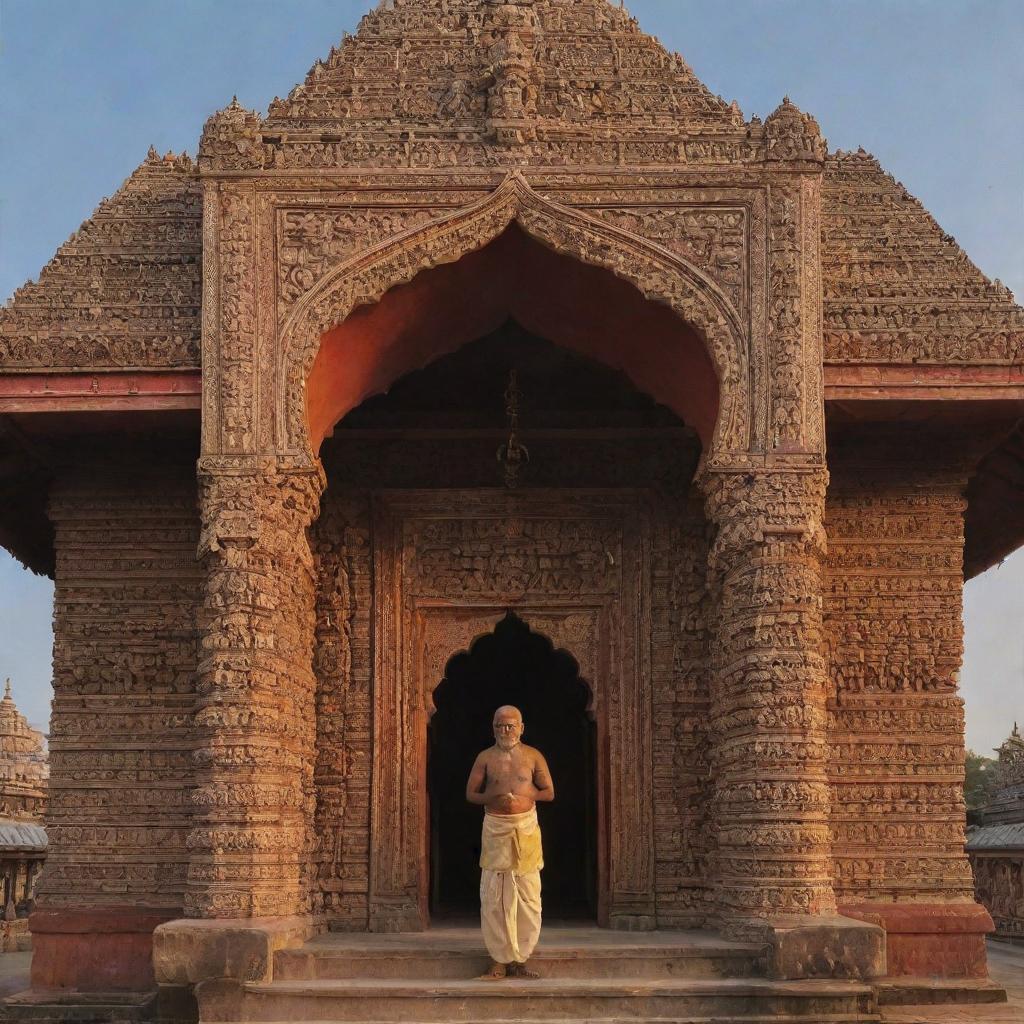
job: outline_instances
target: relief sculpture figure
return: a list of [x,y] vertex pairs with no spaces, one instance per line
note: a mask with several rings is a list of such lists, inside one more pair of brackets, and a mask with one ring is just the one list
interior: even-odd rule
[[525,728],[520,710],[508,705],[496,710],[492,724],[496,743],[476,757],[467,785],[467,801],[485,808],[481,846],[481,922],[485,945],[493,962],[484,979],[539,977],[526,966],[539,938],[542,917],[540,872],[543,867],[543,850],[535,803],[554,801],[554,788],[546,761],[541,752],[520,742]]

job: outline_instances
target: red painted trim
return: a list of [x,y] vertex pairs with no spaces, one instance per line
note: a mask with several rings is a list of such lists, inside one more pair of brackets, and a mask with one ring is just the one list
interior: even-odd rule
[[0,375],[0,414],[11,413],[99,411],[137,411],[179,409],[201,409],[201,371],[187,371],[119,371],[108,373],[36,373]]
[[826,364],[824,368],[825,400],[1024,400],[1024,366],[990,365],[959,366],[906,364]]
[[[0,374],[0,414],[8,413],[190,409],[200,410],[202,381],[200,371],[136,371]],[[953,366],[874,364],[826,364],[824,368],[825,400],[1001,400],[1024,401],[1024,366]]]

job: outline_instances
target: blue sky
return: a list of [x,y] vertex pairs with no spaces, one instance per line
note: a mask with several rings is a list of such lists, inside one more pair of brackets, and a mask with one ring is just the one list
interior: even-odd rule
[[[628,5],[643,27],[682,55],[712,90],[738,102],[746,115],[767,115],[786,94],[817,117],[833,148],[867,148],[923,202],[987,275],[999,278],[1024,297],[1024,0],[634,0]],[[0,299],[37,273],[56,248],[143,159],[148,146],[194,152],[205,118],[236,95],[247,106],[263,110],[275,95],[284,95],[370,6],[365,0],[0,0]],[[967,637],[963,684],[970,746],[985,751],[1002,741],[1015,718],[1024,719],[1024,553],[968,585],[965,606]],[[52,588],[0,554],[0,676],[12,676],[16,698],[31,720],[42,723],[48,718]]]

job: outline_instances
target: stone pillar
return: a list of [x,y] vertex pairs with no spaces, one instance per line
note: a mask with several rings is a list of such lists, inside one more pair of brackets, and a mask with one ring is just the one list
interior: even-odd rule
[[308,913],[310,830],[314,800],[312,777],[315,741],[314,682],[312,652],[314,617],[314,568],[305,530],[316,516],[324,479],[318,471],[282,472],[274,459],[234,461],[202,460],[199,471],[202,529],[199,552],[206,566],[197,693],[194,814],[185,905],[187,916],[209,918],[283,917]]
[[718,922],[723,931],[735,937],[761,937],[767,924],[836,914],[831,876],[826,731],[827,672],[822,631],[822,558],[825,546],[823,519],[827,472],[818,468],[763,471],[704,471],[701,480],[708,518],[715,532],[709,555],[709,582],[717,602],[711,659],[711,713],[715,848],[713,878]]

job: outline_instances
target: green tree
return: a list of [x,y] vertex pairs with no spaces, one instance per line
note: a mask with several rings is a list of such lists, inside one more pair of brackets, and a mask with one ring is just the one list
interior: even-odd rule
[[964,790],[966,807],[970,812],[983,808],[992,797],[995,780],[995,769],[997,762],[993,759],[968,750],[966,754]]

